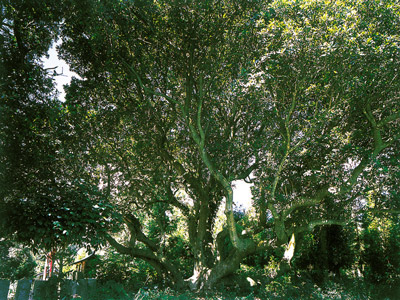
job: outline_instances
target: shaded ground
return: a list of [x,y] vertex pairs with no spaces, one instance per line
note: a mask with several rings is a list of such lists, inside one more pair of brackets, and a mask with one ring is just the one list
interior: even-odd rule
[[103,291],[101,295],[105,296],[111,292],[110,296],[102,299],[115,300],[119,299],[134,300],[159,299],[174,299],[223,300],[227,299],[238,300],[291,299],[355,299],[359,300],[366,299],[384,299],[393,300],[400,299],[400,287],[386,286],[376,286],[366,285],[362,280],[342,280],[334,282],[332,281],[328,282],[322,287],[317,286],[310,281],[301,281],[293,283],[287,278],[282,278],[278,281],[273,281],[267,285],[254,287],[246,291],[239,291],[229,287],[219,286],[215,291],[199,292],[194,293],[189,291],[178,292],[168,288],[161,290],[156,286],[149,288],[142,288],[136,292],[127,294],[120,289],[118,293],[113,286],[111,289],[115,291]]

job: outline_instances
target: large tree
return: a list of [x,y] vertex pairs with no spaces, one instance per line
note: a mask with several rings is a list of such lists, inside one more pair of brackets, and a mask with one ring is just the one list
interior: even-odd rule
[[[90,10],[92,14],[86,18],[83,24],[75,18],[82,20],[82,3],[76,3],[74,14],[65,20],[63,50],[65,58],[85,80],[71,84],[67,105],[83,105],[84,109],[93,110],[92,136],[104,151],[99,155],[97,146],[93,148],[94,164],[106,171],[103,176],[110,178],[108,190],[113,203],[123,211],[123,219],[130,230],[133,242],[127,247],[116,243],[110,235],[106,238],[122,252],[145,259],[160,271],[171,276],[176,283],[183,284],[183,278],[159,253],[161,239],[152,240],[142,232],[138,217],[140,209],[148,212],[155,202],[164,202],[180,209],[187,220],[189,239],[196,262],[194,266],[193,286],[212,285],[220,278],[236,270],[242,257],[256,249],[254,242],[239,238],[233,216],[232,191],[231,182],[248,176],[257,164],[258,153],[265,131],[260,121],[264,108],[255,96],[248,92],[244,82],[260,47],[255,26],[259,9],[254,3],[244,1],[240,3],[195,3],[189,4],[168,2],[135,4],[130,3],[118,4],[111,1],[99,3],[85,2],[85,11]],[[228,232],[236,247],[224,260],[217,261],[213,248],[217,246],[212,234],[218,208],[225,195]],[[183,189],[190,200],[179,199],[176,192]],[[97,123],[102,121],[103,127],[99,128]],[[135,238],[142,244],[135,244]]]
[[[147,261],[160,275],[180,286],[184,286],[186,274],[169,260],[172,243],[168,235],[171,221],[170,212],[179,211],[186,223],[188,239],[194,259],[193,274],[186,280],[192,288],[211,287],[222,278],[236,272],[244,257],[294,241],[299,234],[320,225],[345,224],[352,221],[356,209],[364,208],[363,196],[371,190],[380,193],[379,204],[374,207],[378,213],[398,212],[398,156],[400,107],[399,102],[399,81],[395,79],[399,64],[399,7],[393,2],[384,7],[377,0],[366,3],[305,1],[261,3],[257,1],[96,1],[68,1],[68,14],[63,17],[60,54],[83,79],[74,79],[69,87],[56,134],[63,163],[63,182],[76,182],[76,194],[84,205],[75,205],[72,213],[86,214],[79,224],[94,223],[103,229],[98,233],[121,253]],[[232,183],[240,178],[254,181],[253,195],[258,217],[245,229],[234,217]],[[224,229],[215,236],[217,209],[224,204],[226,219]],[[124,242],[114,233],[125,228],[130,234]],[[288,251],[282,258],[290,260],[292,254]],[[64,213],[60,219],[68,221]]]
[[[383,8],[374,2],[369,5],[348,3],[330,4],[305,1],[297,4],[276,2],[264,7],[248,1],[218,3],[210,2],[178,3],[166,1],[117,4],[113,1],[77,3],[70,18],[65,19],[63,55],[85,80],[72,85],[68,104],[77,104],[94,111],[95,117],[92,128],[97,131],[96,140],[104,151],[99,158],[96,148],[93,163],[101,165],[113,182],[109,181],[110,195],[116,206],[124,209],[123,217],[133,239],[142,243],[123,246],[108,235],[108,240],[122,252],[145,259],[179,283],[183,277],[158,254],[159,245],[145,235],[131,209],[149,211],[155,202],[163,202],[178,208],[187,219],[190,243],[195,257],[194,274],[189,281],[195,286],[211,286],[219,279],[235,271],[244,256],[263,250],[272,244],[278,246],[287,243],[291,235],[325,224],[346,224],[352,220],[352,209],[377,175],[366,178],[363,174],[377,161],[387,157],[392,159],[390,165],[395,168],[397,159],[393,154],[398,138],[396,134],[399,116],[398,96],[399,88],[395,73],[398,67],[398,40],[393,33],[398,26],[398,13],[390,6]],[[234,180],[247,178],[252,172],[259,218],[256,228],[248,228],[245,235],[238,231],[233,212],[232,184]],[[225,197],[226,227],[215,240],[211,235],[217,209]],[[272,227],[271,241],[257,242],[253,236]],[[227,237],[233,246],[229,253],[223,253],[221,246]],[[190,200],[186,201],[176,196],[176,190],[184,189]],[[382,26],[382,9],[393,22]],[[110,127],[97,127],[108,120],[106,113],[114,118]],[[92,12],[83,20],[82,9]],[[366,17],[370,25],[366,31]]]

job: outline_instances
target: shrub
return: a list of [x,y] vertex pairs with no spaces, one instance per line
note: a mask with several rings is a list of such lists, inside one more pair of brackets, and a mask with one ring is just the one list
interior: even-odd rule
[[33,257],[28,248],[24,248],[12,242],[3,240],[4,241],[0,241],[0,278],[4,278],[9,279],[13,281],[18,280],[24,278],[31,278],[34,276],[35,272],[36,263]]

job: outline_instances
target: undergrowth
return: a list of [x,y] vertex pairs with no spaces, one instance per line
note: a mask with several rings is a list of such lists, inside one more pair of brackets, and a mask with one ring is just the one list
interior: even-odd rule
[[349,280],[349,278],[329,281],[321,286],[316,285],[310,280],[305,280],[302,278],[281,277],[264,285],[260,285],[247,289],[245,293],[241,290],[227,289],[223,286],[220,286],[214,290],[210,291],[190,292],[192,291],[176,291],[169,288],[159,290],[157,286],[142,288],[134,292],[126,293],[120,287],[116,288],[112,286],[105,287],[101,290],[96,300],[138,300],[173,299],[182,300],[187,299],[210,300],[246,300],[283,299],[287,300],[296,299],[318,299],[325,300],[344,299],[365,300],[363,299],[392,300],[399,299],[400,292],[400,288],[380,286],[373,286],[367,285],[364,281],[356,279]]

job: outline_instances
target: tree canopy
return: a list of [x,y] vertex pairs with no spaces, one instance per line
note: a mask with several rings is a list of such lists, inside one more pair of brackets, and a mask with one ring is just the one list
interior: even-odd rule
[[[158,1],[68,0],[56,9],[46,2],[40,9],[8,2],[2,6],[1,38],[5,41],[2,51],[3,77],[1,111],[1,192],[2,232],[26,242],[33,241],[44,247],[80,242],[98,245],[107,242],[119,252],[147,262],[164,278],[183,288],[187,283],[193,289],[212,287],[221,279],[235,272],[246,257],[274,249],[281,249],[281,272],[288,268],[295,241],[318,226],[351,224],[368,214],[399,218],[400,81],[397,77],[400,63],[400,12],[396,1],[230,1]],[[60,55],[82,79],[74,78],[68,87],[65,103],[56,99],[51,74],[42,67],[40,60],[56,37],[61,38]],[[245,222],[236,216],[233,201],[233,183],[236,179],[252,182],[254,214]],[[182,261],[174,263],[172,245],[178,241],[172,233],[178,226],[185,226],[185,238],[192,256],[191,275]],[[217,233],[218,210],[223,204],[226,220]],[[124,230],[128,233],[123,239],[117,233]],[[44,232],[49,233],[49,241],[41,238]],[[68,13],[63,13],[62,7],[68,7]]]

